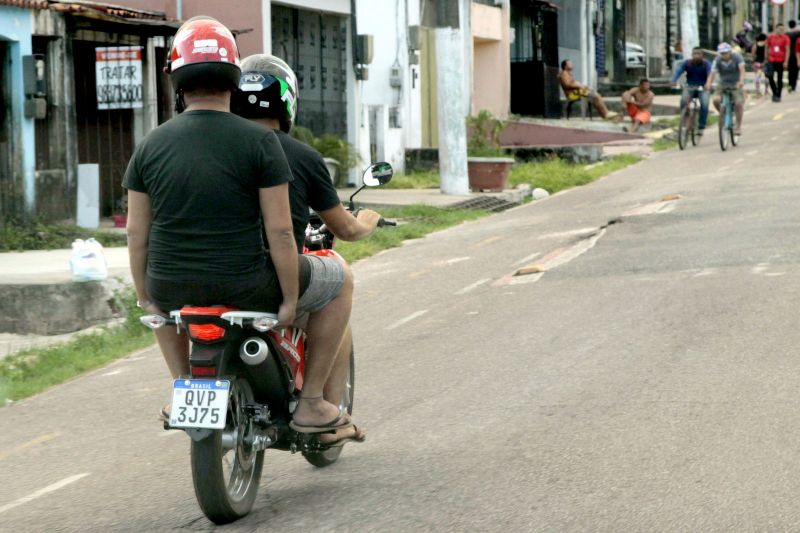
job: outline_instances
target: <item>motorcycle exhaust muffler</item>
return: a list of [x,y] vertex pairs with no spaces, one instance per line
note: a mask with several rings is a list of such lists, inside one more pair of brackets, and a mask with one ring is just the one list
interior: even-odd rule
[[266,341],[259,337],[252,337],[245,340],[240,347],[240,357],[246,364],[254,366],[263,363],[269,354],[269,347]]

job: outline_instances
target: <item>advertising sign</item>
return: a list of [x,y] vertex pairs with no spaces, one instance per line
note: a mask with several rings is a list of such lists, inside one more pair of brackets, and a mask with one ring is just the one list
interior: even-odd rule
[[96,82],[97,102],[98,110],[142,108],[143,102],[142,51],[142,46],[119,46],[115,47],[96,47]]

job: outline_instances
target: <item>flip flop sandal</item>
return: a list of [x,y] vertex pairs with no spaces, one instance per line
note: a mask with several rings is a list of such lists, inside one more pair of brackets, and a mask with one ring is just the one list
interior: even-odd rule
[[158,419],[169,422],[171,411],[171,404],[166,404],[161,410]]
[[351,441],[359,443],[365,442],[366,438],[366,434],[362,433],[360,429],[356,424],[353,424],[352,427],[354,429],[354,433],[342,438],[331,441],[319,441],[320,445],[328,447],[340,446],[344,445],[346,441]]
[[290,428],[300,433],[308,434],[315,433],[324,433],[346,428],[353,426],[354,424],[352,420],[342,422],[348,415],[344,409],[340,407],[338,416],[326,424],[320,425],[304,425],[295,423],[292,419],[289,424]]

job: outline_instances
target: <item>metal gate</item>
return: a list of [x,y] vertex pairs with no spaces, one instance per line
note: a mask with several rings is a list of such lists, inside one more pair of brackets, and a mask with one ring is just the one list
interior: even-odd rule
[[347,17],[275,5],[271,7],[272,26],[272,53],[286,61],[296,72],[299,88],[299,108],[297,124],[310,129],[317,135],[332,133],[342,137],[347,135],[346,97],[347,53]]
[[[122,179],[134,147],[133,124],[133,109],[97,110],[95,62],[95,47],[109,45],[103,42],[76,40],[72,42],[74,62],[76,111],[77,128],[78,163],[99,163],[101,216],[108,216],[122,211],[121,201],[123,196]],[[138,40],[129,44],[142,44]]]

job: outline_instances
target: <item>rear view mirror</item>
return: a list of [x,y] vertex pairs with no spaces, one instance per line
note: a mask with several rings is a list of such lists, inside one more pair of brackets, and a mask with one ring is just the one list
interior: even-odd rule
[[383,185],[389,182],[393,175],[393,168],[388,162],[381,162],[373,165],[366,169],[362,177],[364,185],[372,187]]

